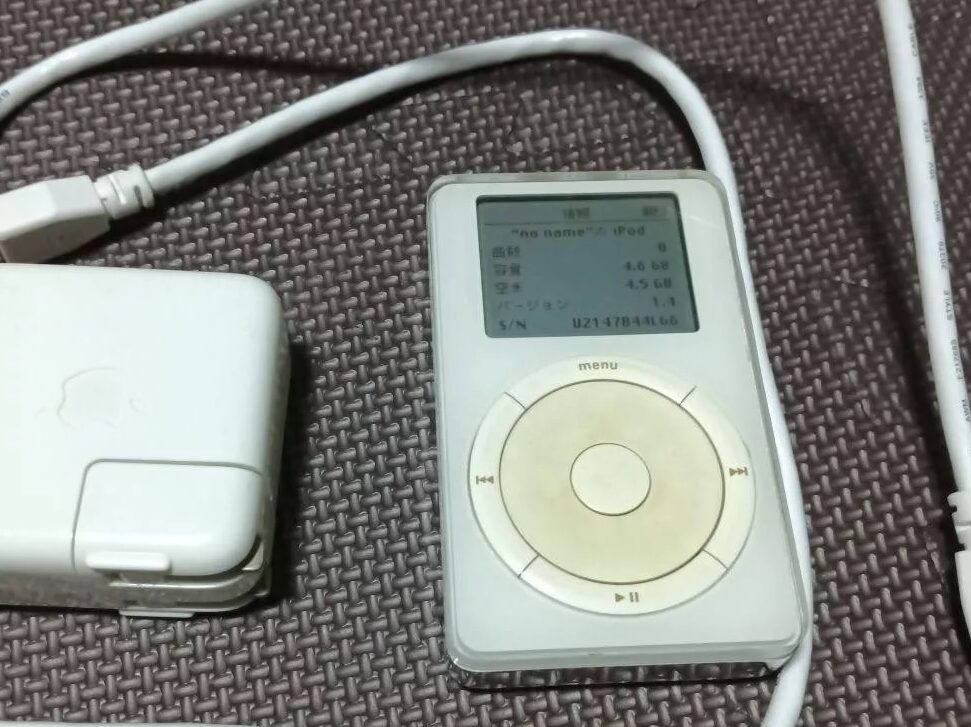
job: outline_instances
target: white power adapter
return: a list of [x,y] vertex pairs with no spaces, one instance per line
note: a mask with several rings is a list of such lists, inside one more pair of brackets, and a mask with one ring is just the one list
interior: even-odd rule
[[288,351],[281,307],[270,286],[243,275],[31,265],[1,265],[0,278],[0,604],[113,608],[128,614],[173,616],[235,608],[265,591],[272,543],[276,491],[288,381]]

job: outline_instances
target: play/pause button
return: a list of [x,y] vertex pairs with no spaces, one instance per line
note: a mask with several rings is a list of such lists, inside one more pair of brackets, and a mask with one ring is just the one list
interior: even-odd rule
[[638,592],[633,591],[626,594],[623,593],[615,592],[614,598],[615,602],[629,601],[632,602],[640,602],[640,596]]

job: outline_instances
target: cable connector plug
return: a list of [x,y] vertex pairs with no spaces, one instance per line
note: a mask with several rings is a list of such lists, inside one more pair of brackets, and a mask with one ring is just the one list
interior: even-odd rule
[[128,169],[112,173],[93,180],[85,175],[41,182],[0,194],[0,260],[7,262],[33,263],[47,261],[78,249],[108,231],[111,222],[154,206],[154,193],[142,168],[134,165]]
[[948,502],[954,510],[952,516],[956,533],[960,542],[966,549],[971,547],[971,491],[956,491],[948,497]]
[[953,519],[957,536],[964,549],[957,552],[955,556],[956,570],[961,603],[967,628],[971,629],[971,549],[971,516],[971,492],[965,491],[958,491],[948,496],[948,501],[954,510]]

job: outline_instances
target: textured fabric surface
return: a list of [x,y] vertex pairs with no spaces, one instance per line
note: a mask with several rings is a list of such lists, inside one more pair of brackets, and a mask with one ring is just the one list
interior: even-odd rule
[[[257,275],[273,284],[284,303],[296,360],[282,487],[281,538],[274,597],[239,614],[171,622],[128,619],[102,613],[0,610],[0,718],[196,720],[314,724],[577,724],[597,721],[684,726],[757,724],[773,683],[475,694],[451,689],[445,679],[424,196],[436,175],[465,171],[668,169],[696,164],[691,143],[666,101],[621,68],[556,59],[458,78],[345,115],[164,201],[157,210],[117,230],[75,260],[84,264],[223,270]],[[724,126],[739,175],[765,327],[798,458],[811,526],[816,585],[814,666],[803,718],[806,725],[971,725],[971,651],[959,625],[946,497],[951,485],[928,378],[893,111],[877,17],[871,2],[836,0],[273,0],[245,16],[66,83],[28,105],[0,135],[0,189],[73,172],[101,173],[134,162],[149,165],[172,157],[351,74],[460,43],[539,28],[588,24],[642,37],[670,53],[699,82]],[[955,0],[916,1],[941,162],[963,339],[971,341],[971,45],[971,12]],[[173,0],[0,0],[0,73],[7,74],[73,42],[177,5]]]

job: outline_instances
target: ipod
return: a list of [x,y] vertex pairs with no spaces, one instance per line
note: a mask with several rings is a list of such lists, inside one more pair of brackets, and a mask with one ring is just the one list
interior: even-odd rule
[[805,607],[753,339],[758,321],[749,319],[725,193],[713,175],[693,172],[463,175],[436,180],[428,198],[442,527],[446,647],[457,677],[469,688],[752,676],[777,668],[793,653],[803,632]]

